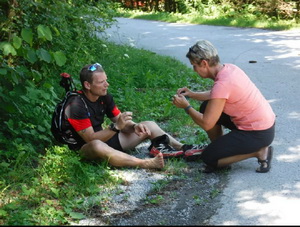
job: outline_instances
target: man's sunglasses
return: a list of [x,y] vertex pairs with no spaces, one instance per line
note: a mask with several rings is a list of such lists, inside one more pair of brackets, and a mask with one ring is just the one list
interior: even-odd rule
[[102,67],[101,64],[97,63],[94,64],[89,67],[88,66],[88,70],[93,72],[93,71],[97,70],[97,67]]

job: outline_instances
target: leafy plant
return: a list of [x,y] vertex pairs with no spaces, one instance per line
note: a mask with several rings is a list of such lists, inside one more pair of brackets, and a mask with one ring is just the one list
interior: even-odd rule
[[162,202],[163,200],[163,196],[161,195],[155,195],[151,196],[148,196],[145,200],[146,203],[154,204],[158,204]]
[[159,180],[157,181],[154,183],[153,182],[154,188],[153,186],[153,191],[158,192],[160,192],[167,184],[168,186],[169,180]]
[[179,0],[176,5],[178,8],[176,11],[170,12],[164,10],[140,9],[133,9],[119,8],[118,11],[119,16],[139,19],[156,20],[170,22],[178,22],[198,24],[244,27],[252,27],[276,30],[286,30],[295,28],[299,28],[299,13],[293,9],[299,8],[294,0],[281,0],[271,1],[265,0],[251,1],[235,0],[217,0],[193,1]]
[[[114,4],[108,1],[64,0],[47,0],[43,1],[33,0],[5,0],[0,3],[6,6],[0,9],[0,21],[1,25],[0,36],[0,99],[2,104],[0,108],[0,118],[4,126],[0,132],[0,224],[7,225],[67,225],[72,221],[90,216],[92,209],[106,210],[111,194],[105,190],[121,183],[120,179],[112,174],[107,162],[93,163],[83,161],[78,154],[63,146],[56,146],[50,133],[50,120],[55,103],[64,95],[64,90],[58,86],[60,72],[67,72],[72,75],[77,87],[80,87],[78,73],[85,64],[99,62],[103,65],[111,85],[109,91],[114,94],[115,100],[121,110],[133,110],[135,121],[156,120],[165,130],[171,128],[170,132],[186,142],[190,138],[203,140],[201,132],[190,137],[190,133],[195,134],[199,129],[190,122],[183,111],[177,111],[168,98],[180,87],[196,83],[195,89],[203,89],[210,85],[204,82],[189,68],[172,58],[159,56],[149,51],[141,50],[128,46],[119,46],[97,38],[97,33],[102,31],[113,22]],[[184,162],[177,162],[175,160],[167,163],[166,174],[180,174],[180,168],[184,168]],[[190,130],[186,127],[196,127]],[[159,197],[154,201],[161,201]]]
[[203,203],[203,199],[199,196],[198,195],[194,195],[193,198],[195,202],[195,204],[200,205]]
[[211,191],[210,196],[212,199],[216,197],[220,192],[218,189],[213,188]]
[[[58,76],[64,69],[70,69],[74,72],[76,64],[82,66],[81,61],[85,61],[89,58],[78,57],[89,50],[90,46],[89,40],[93,38],[113,21],[109,13],[114,10],[114,5],[108,2],[81,1],[67,1],[53,0],[41,1],[31,0],[15,1],[5,0],[0,2],[5,6],[6,11],[1,11],[0,50],[0,99],[2,104],[0,108],[0,119],[6,127],[1,130],[1,146],[0,157],[12,165],[17,158],[19,153],[14,150],[26,152],[33,159],[39,154],[43,154],[48,146],[53,143],[50,131],[50,123],[51,113],[57,100],[63,94],[58,85]],[[66,40],[72,40],[68,46]],[[72,63],[74,59],[78,59],[75,64]],[[94,19],[100,15],[101,19]]]

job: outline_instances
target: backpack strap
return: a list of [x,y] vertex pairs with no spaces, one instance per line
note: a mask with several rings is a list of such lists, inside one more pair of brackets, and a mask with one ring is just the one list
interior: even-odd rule
[[88,117],[90,117],[90,113],[87,105],[85,100],[84,99],[80,94],[80,93],[77,92],[77,93],[81,99],[84,104],[85,107],[88,113]]

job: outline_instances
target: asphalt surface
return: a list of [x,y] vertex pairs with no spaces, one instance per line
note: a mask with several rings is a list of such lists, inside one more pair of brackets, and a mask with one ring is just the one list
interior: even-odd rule
[[[218,50],[222,63],[234,63],[243,69],[262,92],[270,103],[277,116],[276,123],[276,133],[274,143],[274,155],[271,169],[269,173],[261,174],[254,172],[257,165],[256,159],[250,159],[234,164],[229,177],[229,181],[221,196],[221,207],[210,220],[209,224],[214,225],[300,225],[300,219],[299,207],[300,203],[300,96],[300,30],[286,31],[271,31],[260,29],[214,26],[181,24],[131,19],[117,18],[118,23],[107,31],[110,41],[122,44],[127,44],[152,51],[161,55],[172,56],[190,66],[188,60],[185,56],[188,48],[201,39],[206,39],[212,42]],[[256,63],[249,63],[249,61],[256,61]]]

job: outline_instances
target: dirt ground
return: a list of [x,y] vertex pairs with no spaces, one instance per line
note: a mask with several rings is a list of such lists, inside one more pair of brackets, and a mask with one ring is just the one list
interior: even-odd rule
[[138,207],[135,210],[111,216],[108,224],[116,226],[123,225],[137,225],[141,226],[146,225],[168,225],[172,226],[177,225],[207,225],[209,219],[216,211],[219,206],[219,195],[226,184],[228,174],[222,173],[201,174],[198,170],[202,164],[190,162],[189,167],[183,175],[187,176],[172,180],[167,186],[158,192],[150,192],[146,195],[148,197],[161,195],[162,201],[156,204],[152,204],[145,200],[141,200]]
[[228,177],[228,172],[224,171],[210,174],[203,173],[199,170],[204,164],[200,161],[195,161],[191,162],[187,162],[188,167],[183,169],[179,177],[172,178],[168,178],[167,185],[155,190],[155,186],[159,180],[167,179],[157,171],[141,170],[124,170],[117,172],[125,178],[127,183],[117,190],[122,192],[112,200],[108,206],[109,210],[106,212],[101,212],[96,208],[92,213],[93,219],[83,220],[78,224],[83,225],[107,225],[114,226],[135,225],[139,226],[152,225],[209,225],[209,219],[217,210],[220,206],[220,195],[226,185]]

